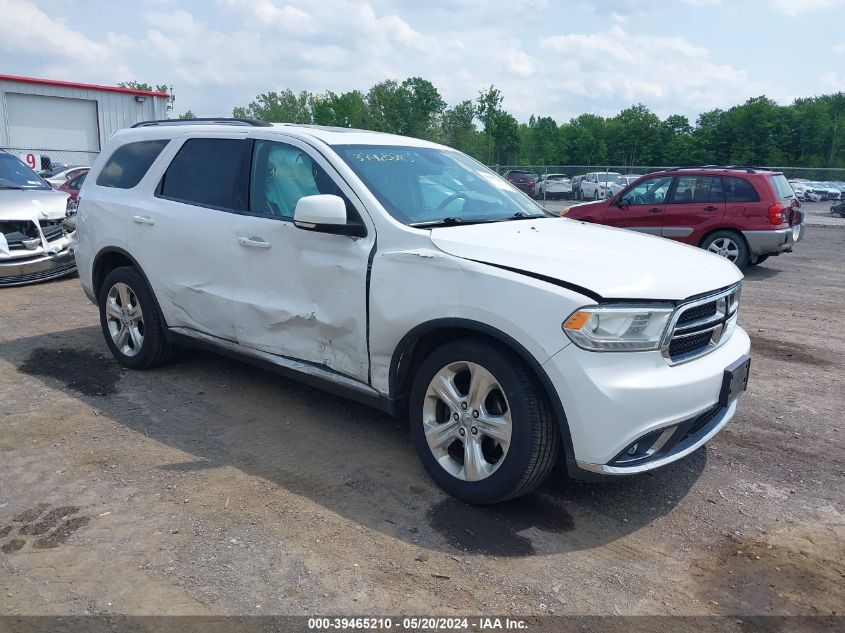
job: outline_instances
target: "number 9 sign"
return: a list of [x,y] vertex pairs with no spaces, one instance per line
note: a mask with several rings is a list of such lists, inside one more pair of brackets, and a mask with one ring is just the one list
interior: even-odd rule
[[20,155],[21,160],[32,170],[39,170],[41,167],[41,159],[40,155],[32,152],[25,152]]

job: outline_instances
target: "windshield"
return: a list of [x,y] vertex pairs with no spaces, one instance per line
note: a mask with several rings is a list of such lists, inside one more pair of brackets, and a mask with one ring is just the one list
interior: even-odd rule
[[50,189],[49,185],[44,182],[39,176],[16,157],[10,154],[0,152],[0,189]]
[[619,178],[619,173],[598,173],[598,181],[608,183],[616,182]]
[[332,147],[359,177],[390,214],[398,221],[409,225],[470,223],[546,216],[542,209],[529,198],[497,174],[464,154],[454,150],[400,146],[352,145],[336,145]]

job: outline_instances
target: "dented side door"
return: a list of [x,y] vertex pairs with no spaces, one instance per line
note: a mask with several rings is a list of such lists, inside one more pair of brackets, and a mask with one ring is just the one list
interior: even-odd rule
[[[369,258],[375,239],[375,231],[359,200],[323,156],[308,145],[296,139],[275,136],[255,139],[251,163],[249,212],[233,217],[232,246],[234,313],[238,343],[247,347],[323,366],[368,383],[369,365],[367,338],[367,275]],[[267,169],[266,160],[259,155],[261,143],[282,145],[295,149],[312,161],[311,167],[321,170],[355,207],[368,229],[368,237],[358,238],[307,231],[296,228],[292,221],[292,199],[285,200],[284,210],[277,205],[262,206],[262,196],[255,194],[255,178],[307,177],[307,170],[301,173],[275,165]],[[300,190],[306,194],[315,192],[305,187]]]

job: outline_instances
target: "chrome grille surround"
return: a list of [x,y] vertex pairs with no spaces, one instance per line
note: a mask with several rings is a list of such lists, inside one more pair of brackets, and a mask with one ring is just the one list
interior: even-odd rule
[[[712,352],[729,339],[736,324],[741,287],[741,282],[705,297],[684,303],[677,307],[671,318],[660,347],[661,352],[668,364],[676,365],[691,361]],[[684,314],[706,314],[702,318],[685,319]]]

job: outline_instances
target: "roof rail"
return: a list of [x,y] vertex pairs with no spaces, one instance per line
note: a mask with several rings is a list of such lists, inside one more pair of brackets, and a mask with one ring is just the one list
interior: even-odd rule
[[709,164],[711,165],[690,166],[674,167],[664,170],[668,171],[693,170],[698,169],[718,169],[725,170],[744,171],[748,173],[757,173],[757,169],[750,167],[733,165],[727,166]]
[[271,127],[272,123],[246,118],[229,118],[212,117],[208,118],[178,119],[173,119],[142,121],[131,126],[131,128],[135,128],[156,126],[179,125],[206,124],[231,125],[262,127]]

